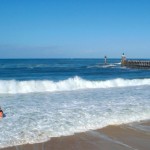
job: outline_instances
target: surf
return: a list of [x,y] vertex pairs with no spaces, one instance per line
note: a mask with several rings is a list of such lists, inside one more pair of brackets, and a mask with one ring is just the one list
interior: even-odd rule
[[0,94],[11,94],[26,93],[45,92],[50,92],[65,91],[69,91],[83,89],[105,88],[115,88],[122,87],[135,86],[150,85],[150,79],[128,79],[116,78],[116,79],[101,81],[103,80],[94,81],[86,80],[78,76],[75,77],[66,79],[67,80],[62,80],[55,82],[51,80],[32,80],[26,81],[8,80],[0,80]]

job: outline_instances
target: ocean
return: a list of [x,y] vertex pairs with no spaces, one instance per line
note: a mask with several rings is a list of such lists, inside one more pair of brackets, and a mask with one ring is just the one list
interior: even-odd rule
[[150,70],[146,69],[134,69],[123,67],[121,67],[120,59],[108,59],[108,64],[104,65],[104,59],[0,59],[0,103],[5,115],[3,119],[0,119],[0,148],[22,144],[43,142],[48,140],[52,137],[57,137],[92,130],[99,129],[111,125],[117,125],[141,121],[150,119]]

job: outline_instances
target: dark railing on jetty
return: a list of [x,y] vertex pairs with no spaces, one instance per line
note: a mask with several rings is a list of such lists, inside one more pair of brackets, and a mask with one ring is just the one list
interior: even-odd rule
[[149,68],[150,70],[150,60],[123,60],[122,58],[121,65],[124,66],[132,68]]

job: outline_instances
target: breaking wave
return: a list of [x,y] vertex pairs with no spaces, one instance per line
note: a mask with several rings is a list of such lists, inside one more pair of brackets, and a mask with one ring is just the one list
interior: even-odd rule
[[150,79],[130,79],[132,80],[127,79],[123,79],[119,78],[110,80],[102,81],[92,81],[83,79],[77,76],[76,77],[67,79],[68,80],[64,80],[56,82],[49,80],[37,80],[25,81],[7,80],[0,80],[0,93],[3,94],[13,94],[22,93],[41,92],[47,92],[64,91],[68,91],[82,89],[102,88],[124,87],[133,86],[150,85]]

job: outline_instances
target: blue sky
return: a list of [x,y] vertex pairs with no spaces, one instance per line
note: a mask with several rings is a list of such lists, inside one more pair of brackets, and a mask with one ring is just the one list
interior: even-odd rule
[[102,58],[106,55],[112,58],[119,58],[123,51],[129,58],[150,58],[150,0],[0,0],[0,58]]

